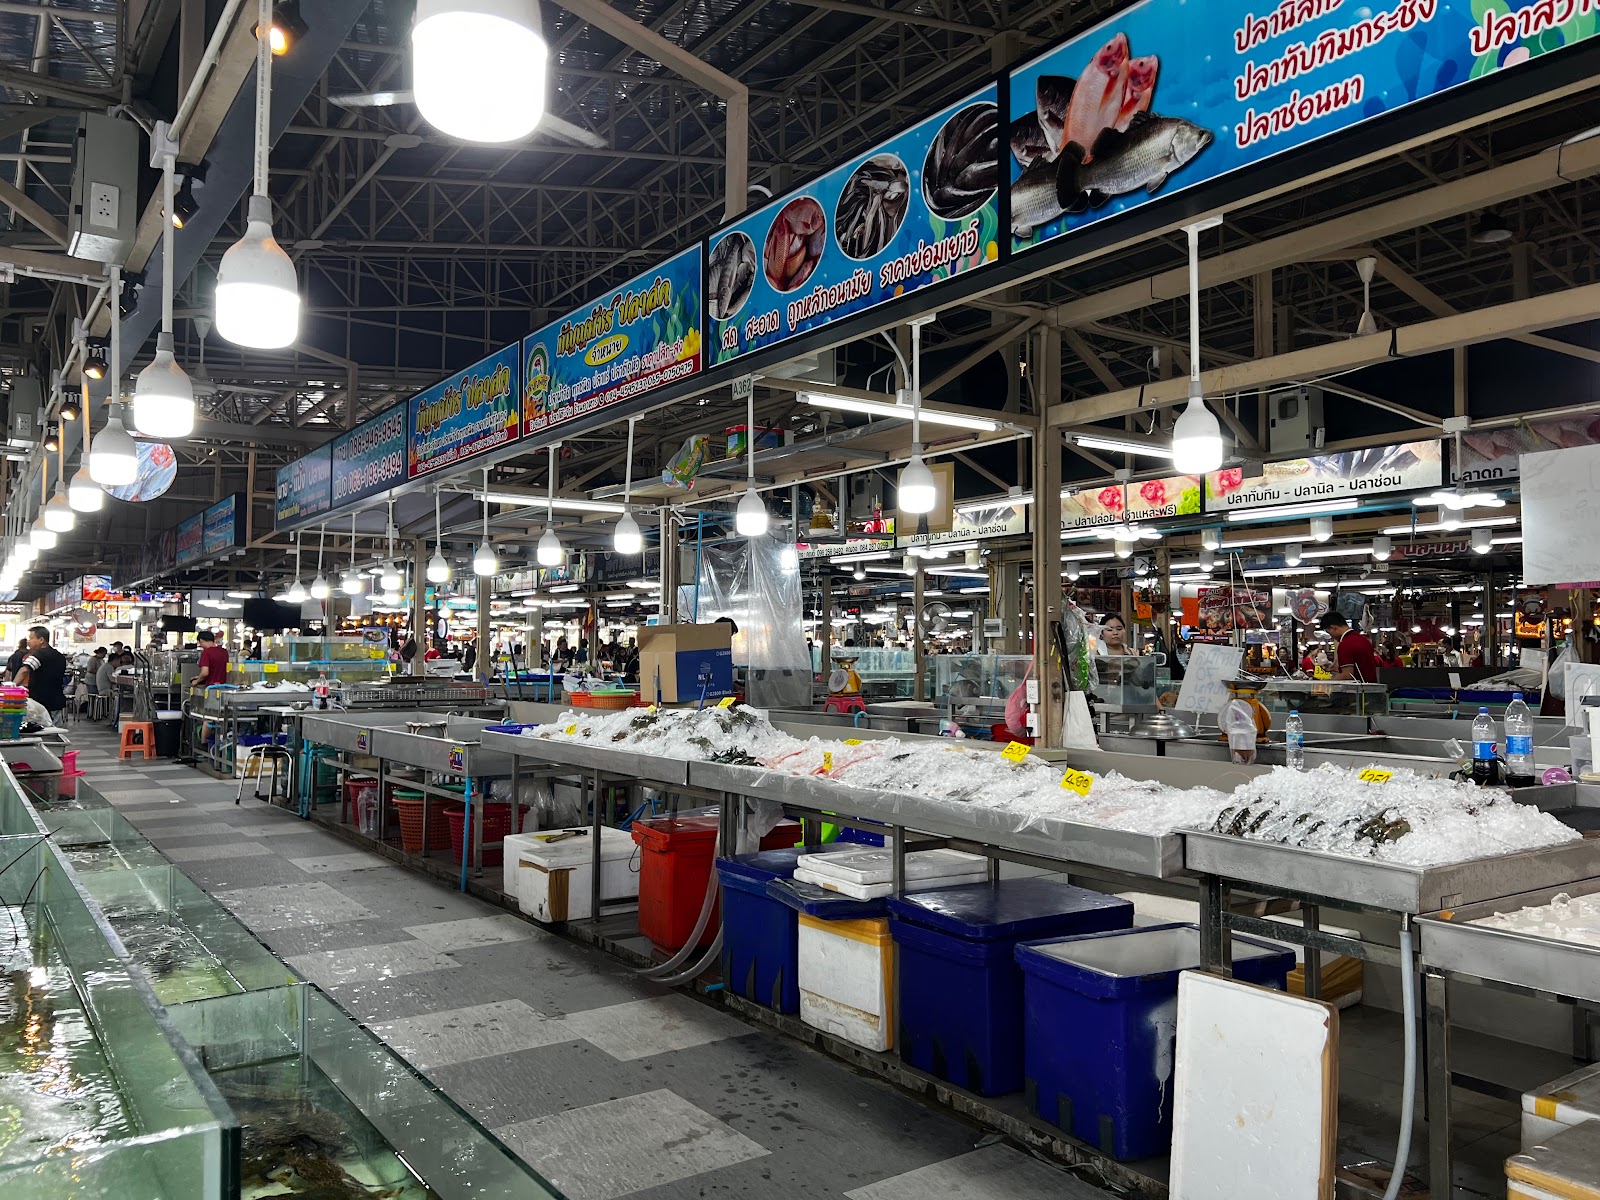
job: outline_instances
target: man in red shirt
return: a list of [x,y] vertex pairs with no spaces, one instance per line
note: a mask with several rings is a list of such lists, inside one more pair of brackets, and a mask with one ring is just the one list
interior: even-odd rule
[[1358,631],[1352,629],[1344,616],[1334,610],[1324,615],[1319,622],[1321,627],[1333,637],[1337,646],[1335,679],[1372,683],[1378,683],[1379,663],[1371,641]]
[[217,643],[215,633],[209,630],[198,632],[197,641],[201,648],[198,665],[198,670],[192,685],[196,689],[203,689],[207,686],[226,682],[229,666],[229,652]]

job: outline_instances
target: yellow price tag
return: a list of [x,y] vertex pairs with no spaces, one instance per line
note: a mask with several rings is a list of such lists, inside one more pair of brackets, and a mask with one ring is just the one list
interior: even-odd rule
[[1386,784],[1393,778],[1393,771],[1370,768],[1360,772],[1358,777],[1362,782],[1370,784]]
[[564,731],[567,736],[574,736],[577,734],[579,726],[575,723],[574,723],[568,725]]
[[847,746],[858,746],[864,743],[861,739],[847,739],[842,743]]
[[1087,796],[1095,780],[1091,774],[1068,769],[1064,772],[1061,782],[1061,787],[1075,792],[1081,796]]
[[1014,763],[1019,763],[1025,759],[1030,752],[1030,747],[1017,741],[1011,741],[1001,753],[1002,757]]
[[274,674],[279,673],[279,665],[274,662],[268,662],[263,665],[263,673],[268,674]]
[[830,774],[833,769],[833,756],[831,752],[823,752],[823,771]]
[[717,707],[721,709],[727,709],[732,707],[736,698],[733,696],[727,696],[720,700]]

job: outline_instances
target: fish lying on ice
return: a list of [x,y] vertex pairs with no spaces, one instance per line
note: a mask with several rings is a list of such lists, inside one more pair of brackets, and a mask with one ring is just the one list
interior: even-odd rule
[[1151,116],[1147,113],[1135,114],[1125,134],[1109,128],[1098,137],[1091,159],[1076,160],[1071,155],[1061,157],[1057,177],[1057,198],[1064,212],[1074,213],[1101,206],[1114,197],[1141,190],[1153,193],[1161,188],[1171,174],[1193,160],[1214,140],[1212,132],[1180,118]]

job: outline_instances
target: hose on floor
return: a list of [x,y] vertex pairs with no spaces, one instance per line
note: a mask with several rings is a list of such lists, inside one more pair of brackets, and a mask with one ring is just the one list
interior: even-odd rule
[[[633,969],[639,974],[648,978],[658,978],[676,971],[693,954],[714,910],[719,892],[719,879],[713,867],[708,880],[707,891],[697,921],[684,947],[664,963]],[[720,929],[717,941],[720,948]]]
[[[1416,1060],[1417,1024],[1416,974],[1412,954],[1412,931],[1408,920],[1401,925],[1399,945],[1404,1019],[1404,1073],[1399,1135],[1391,1177],[1382,1200],[1396,1200],[1404,1181],[1411,1145],[1415,1103],[1417,1066]],[[1443,1096],[1431,1097],[1435,1105],[1449,1105],[1450,1099],[1447,1091]]]
[[676,975],[655,977],[655,982],[670,986],[674,986],[692,981],[718,959],[723,943],[724,931],[720,926],[712,943],[707,947],[706,952],[697,962]]

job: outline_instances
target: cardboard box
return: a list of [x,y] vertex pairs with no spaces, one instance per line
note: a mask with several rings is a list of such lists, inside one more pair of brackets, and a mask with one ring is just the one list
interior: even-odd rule
[[702,697],[716,699],[733,694],[733,670],[731,650],[731,627],[725,623],[647,626],[639,628],[641,698],[647,703],[655,701],[659,673],[659,699],[665,703],[696,701]]

